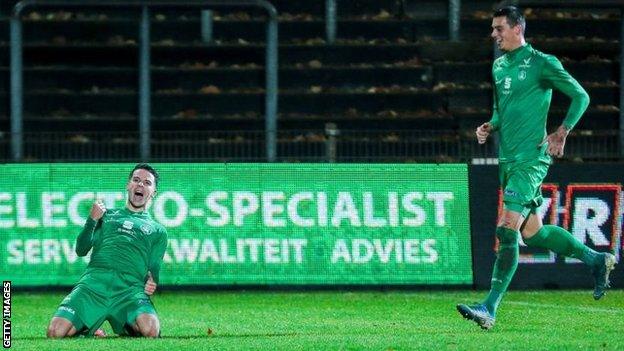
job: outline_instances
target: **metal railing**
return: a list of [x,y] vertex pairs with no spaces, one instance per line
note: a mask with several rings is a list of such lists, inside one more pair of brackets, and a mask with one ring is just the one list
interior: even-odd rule
[[619,75],[619,95],[620,99],[619,106],[619,149],[620,156],[624,158],[624,69],[624,1],[620,0],[578,0],[574,1],[562,0],[522,0],[516,1],[518,5],[524,8],[532,7],[535,8],[573,8],[620,9],[620,37],[619,41],[620,45]]
[[266,161],[275,162],[276,148],[277,114],[278,59],[277,55],[278,37],[277,10],[270,3],[264,0],[200,0],[170,1],[146,0],[131,2],[86,0],[79,2],[74,1],[34,0],[23,0],[14,5],[10,21],[11,91],[11,149],[13,161],[21,161],[23,157],[23,83],[22,30],[21,13],[28,7],[60,8],[75,7],[123,7],[138,8],[142,9],[139,36],[139,130],[140,140],[138,145],[141,159],[145,160],[150,158],[151,118],[150,61],[150,34],[149,7],[190,7],[197,8],[216,7],[253,6],[265,9],[269,16],[267,24],[267,35],[265,74],[266,79],[265,108],[265,135]]
[[[276,146],[276,162],[428,162],[447,163],[456,162],[485,163],[496,162],[496,148],[494,143],[477,144],[472,132],[459,133],[453,130],[372,130],[358,131],[327,128],[310,130],[281,130],[277,133]],[[149,161],[164,162],[265,162],[264,149],[266,141],[263,130],[243,130],[239,131],[215,131],[153,132],[150,144],[151,157]],[[24,161],[35,162],[106,162],[135,161],[139,156],[137,147],[140,141],[139,132],[110,132],[34,132],[24,133]],[[576,131],[568,138],[564,161],[578,162],[619,160],[618,134],[616,130],[598,133],[587,131]],[[9,137],[0,135],[0,162],[10,162]]]
[[[326,41],[328,44],[332,44],[336,41],[337,25],[337,0],[325,0],[325,27]],[[454,41],[458,41],[460,36],[460,30],[461,24],[460,20],[461,14],[461,0],[448,0],[448,22],[449,40]]]

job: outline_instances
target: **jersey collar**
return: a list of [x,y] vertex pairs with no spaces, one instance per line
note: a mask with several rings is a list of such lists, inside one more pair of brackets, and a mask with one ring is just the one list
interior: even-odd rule
[[149,216],[149,212],[148,211],[136,212],[130,210],[126,207],[125,206],[122,210],[125,214],[132,215],[145,216]]
[[511,51],[506,53],[505,56],[507,61],[511,63],[515,62],[520,59],[523,59],[530,55],[532,49],[531,45],[527,43],[528,44],[526,44]]

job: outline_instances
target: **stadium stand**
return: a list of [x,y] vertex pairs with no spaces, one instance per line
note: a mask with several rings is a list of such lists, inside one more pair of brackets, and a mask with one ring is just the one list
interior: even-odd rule
[[[280,161],[326,161],[328,139],[337,140],[335,161],[458,161],[494,155],[494,145],[477,147],[471,137],[475,126],[489,118],[492,94],[489,71],[494,51],[489,34],[492,1],[463,1],[460,40],[449,42],[447,11],[448,1],[367,0],[338,2],[337,41],[329,45],[325,40],[324,1],[272,0],[279,13],[279,126],[278,157]],[[72,9],[49,11],[34,9],[24,14],[25,161],[132,160],[137,159],[137,39],[139,14],[132,11]],[[152,156],[153,160],[252,161],[264,159],[264,14],[255,10],[221,10],[213,12],[213,41],[202,41],[199,11],[152,10]],[[614,10],[527,9],[529,41],[538,49],[558,56],[589,92],[593,102],[570,142],[568,153],[573,160],[614,159],[618,156],[619,100],[618,38],[619,12]],[[9,73],[8,14],[14,1],[3,1],[0,12],[0,159],[9,161]],[[568,99],[555,94],[551,121],[554,126],[562,118]],[[329,123],[339,131],[325,131]]]

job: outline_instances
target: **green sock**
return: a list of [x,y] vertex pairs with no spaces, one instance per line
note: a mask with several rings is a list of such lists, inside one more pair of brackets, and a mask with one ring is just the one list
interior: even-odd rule
[[483,303],[491,314],[495,316],[498,306],[512,279],[517,267],[519,254],[518,237],[518,232],[508,228],[498,227],[496,230],[496,234],[499,240],[499,246],[497,256],[492,274],[491,289]]
[[535,235],[530,238],[524,240],[527,245],[548,249],[560,255],[576,258],[588,265],[593,266],[597,263],[597,259],[600,258],[600,254],[594,250],[588,247],[575,238],[571,233],[560,227],[551,225],[544,225]]

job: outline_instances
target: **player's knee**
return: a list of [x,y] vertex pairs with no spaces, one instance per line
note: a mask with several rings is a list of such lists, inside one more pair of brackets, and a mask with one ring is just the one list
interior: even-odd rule
[[500,227],[508,229],[514,229],[514,223],[509,219],[505,219],[507,218],[500,220],[499,227]]
[[52,321],[49,326],[46,334],[48,338],[61,338],[67,336],[67,328],[59,323]]
[[155,338],[157,338],[159,335],[159,329],[156,327],[150,327],[149,329],[142,333],[144,337]]
[[159,322],[156,316],[149,314],[145,314],[137,317],[137,323],[139,331],[144,337],[149,337],[154,338],[158,337],[160,333],[160,329]]
[[502,226],[498,226],[496,230],[496,235],[499,240],[501,244],[517,244],[518,242],[518,233],[516,230],[506,227]]
[[153,338],[157,338],[159,335],[159,327],[157,324],[151,323],[150,324],[141,328],[140,329],[141,334],[145,337]]
[[498,224],[499,227],[502,227],[516,231],[519,229],[521,223],[522,217],[519,213],[513,212],[515,211],[504,210]]
[[501,227],[512,230],[516,230],[518,226],[518,220],[519,219],[514,216],[510,215],[505,215],[507,216],[503,216],[499,222],[498,226]]

